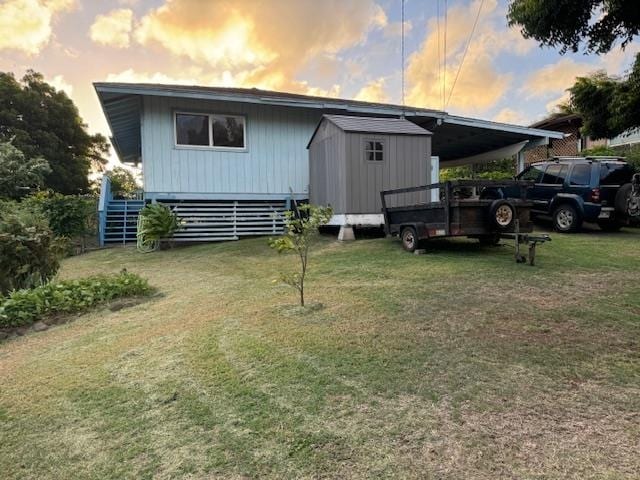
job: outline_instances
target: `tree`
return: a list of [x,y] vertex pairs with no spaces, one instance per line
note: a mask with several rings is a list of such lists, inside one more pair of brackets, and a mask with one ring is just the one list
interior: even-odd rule
[[88,175],[93,166],[99,170],[104,166],[109,147],[106,138],[100,134],[92,135],[88,133],[75,105],[63,91],[58,91],[46,82],[41,74],[29,70],[19,82],[12,73],[0,72],[0,141],[10,141],[29,158],[43,157],[50,164],[51,172],[45,177],[45,187],[66,194],[86,193],[89,189]]
[[[510,26],[519,26],[524,37],[537,39],[542,45],[560,48],[561,54],[569,50],[577,52],[584,43],[586,52],[600,54],[610,51],[619,40],[623,50],[640,31],[640,10],[637,0],[512,0],[509,6],[508,19]],[[640,126],[640,55],[638,55],[629,74],[623,78],[610,77],[604,72],[598,72],[590,76],[578,78],[574,86],[569,89],[571,96],[570,108],[580,113],[583,120],[582,132],[595,138],[611,138],[629,129]]]
[[44,185],[44,177],[52,171],[47,161],[40,157],[32,158],[27,158],[22,152],[9,142],[0,142],[0,198],[19,199],[40,188]]
[[587,77],[579,77],[576,82],[569,90],[571,103],[574,109],[581,113],[583,123],[582,132],[594,138],[612,138],[632,128],[640,126],[640,55],[638,55],[629,74],[622,78],[609,76],[604,72],[599,72]]
[[104,173],[109,176],[111,181],[111,192],[116,197],[131,198],[139,187],[137,180],[132,172],[122,167],[118,166]]
[[281,279],[284,283],[293,287],[299,292],[300,304],[303,308],[305,304],[304,290],[306,274],[308,270],[308,257],[309,249],[318,233],[318,228],[329,221],[333,213],[331,207],[323,207],[306,204],[298,207],[295,211],[286,211],[285,216],[285,227],[286,231],[283,236],[270,240],[270,246],[280,252],[292,252],[296,254],[300,263],[300,271],[292,274],[281,274]]
[[558,48],[564,54],[568,49],[576,53],[583,43],[588,52],[600,54],[608,52],[619,39],[623,48],[640,32],[640,11],[637,0],[511,0],[507,17],[510,26],[519,26],[524,38],[534,38],[543,45]]

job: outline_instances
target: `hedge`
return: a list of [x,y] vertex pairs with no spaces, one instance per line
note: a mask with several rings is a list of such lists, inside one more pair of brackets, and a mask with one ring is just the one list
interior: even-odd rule
[[116,298],[134,296],[145,296],[151,294],[153,290],[146,280],[137,275],[124,271],[117,275],[107,276],[103,275],[74,280],[54,282],[28,290],[17,290],[12,292],[6,297],[0,297],[0,328],[8,328],[26,326],[46,317],[57,314],[67,314],[85,311],[91,307]]

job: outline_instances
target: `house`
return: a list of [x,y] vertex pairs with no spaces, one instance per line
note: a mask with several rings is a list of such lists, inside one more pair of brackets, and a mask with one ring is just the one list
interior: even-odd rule
[[[309,199],[312,204],[332,205],[334,215],[333,222],[342,225],[379,225],[384,223],[381,212],[380,190],[424,185],[432,173],[431,142],[432,133],[403,118],[387,118],[334,115],[324,115],[308,143],[310,180]],[[414,204],[421,199],[416,198]]]
[[[291,199],[309,199],[310,176],[308,144],[324,114],[384,118],[402,118],[432,133],[431,142],[432,170],[437,171],[438,163],[443,166],[486,161],[517,155],[522,166],[525,151],[563,137],[562,133],[457,116],[431,109],[302,95],[253,89],[148,84],[112,83],[93,84],[112,133],[111,140],[121,162],[139,165],[142,169],[144,201],[163,202],[172,206],[186,225],[174,238],[179,241],[206,241],[237,238],[244,235],[269,234],[282,232],[281,215]],[[102,243],[135,241],[135,223],[140,205],[112,200],[106,180],[100,199],[100,235]],[[428,184],[432,177],[424,170],[415,181]]]
[[525,153],[525,163],[528,164],[556,156],[579,156],[582,151],[600,147],[607,147],[612,148],[624,155],[624,152],[635,145],[640,144],[640,128],[631,129],[611,139],[594,139],[581,133],[582,119],[579,114],[555,114],[532,124],[531,128],[563,132],[566,137],[559,139],[550,139],[548,144],[529,149]]
[[528,164],[556,156],[577,156],[581,151],[600,146],[608,145],[606,140],[595,140],[588,136],[581,135],[582,120],[581,115],[574,113],[570,114],[555,114],[532,124],[531,128],[555,131],[565,133],[564,138],[560,138],[550,139],[548,143],[528,150],[525,154],[525,163]]

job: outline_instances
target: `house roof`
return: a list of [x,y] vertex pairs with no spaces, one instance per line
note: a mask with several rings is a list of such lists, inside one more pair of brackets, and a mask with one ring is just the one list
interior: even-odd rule
[[567,124],[572,123],[581,125],[582,119],[580,115],[576,113],[572,113],[568,114],[553,114],[530,125],[531,128],[548,129],[552,129]]
[[200,99],[300,108],[319,111],[324,114],[339,114],[347,116],[401,117],[429,131],[435,132],[432,146],[434,155],[439,155],[445,161],[482,153],[520,142],[540,142],[550,138],[564,138],[562,133],[465,117],[455,116],[439,110],[389,104],[321,97],[253,89],[152,84],[99,82],[94,85],[112,133],[112,142],[122,162],[135,163],[141,161],[141,125],[142,97],[149,96]]

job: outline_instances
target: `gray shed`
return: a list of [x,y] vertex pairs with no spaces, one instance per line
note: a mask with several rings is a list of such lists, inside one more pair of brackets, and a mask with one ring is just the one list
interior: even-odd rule
[[[403,118],[381,118],[335,115],[324,115],[308,143],[310,176],[309,194],[311,203],[321,205],[332,205],[336,220],[332,224],[382,224],[380,191],[390,189],[424,185],[429,183],[432,133]],[[415,194],[416,199],[398,198],[397,201],[426,201]]]

